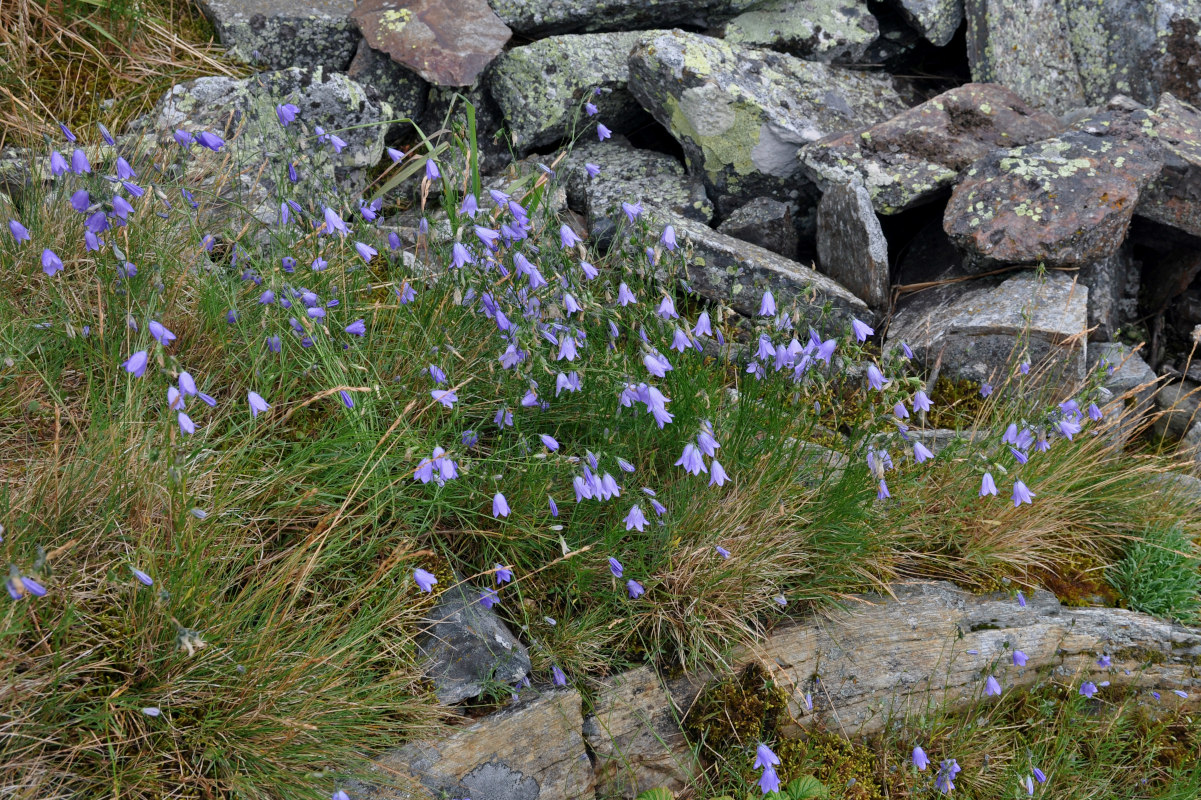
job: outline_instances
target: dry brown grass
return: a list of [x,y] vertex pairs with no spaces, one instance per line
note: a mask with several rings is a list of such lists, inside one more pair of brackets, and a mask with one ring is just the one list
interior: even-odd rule
[[213,39],[212,28],[194,5],[185,0],[0,0],[0,146],[38,141],[42,134],[58,135],[56,121],[66,122],[83,140],[100,140],[93,123],[102,122],[115,133],[129,120],[149,110],[171,84],[202,75],[238,75],[246,70],[228,59]]

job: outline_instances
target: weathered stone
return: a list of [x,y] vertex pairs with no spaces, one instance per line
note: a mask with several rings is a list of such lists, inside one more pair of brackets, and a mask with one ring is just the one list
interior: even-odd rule
[[[642,34],[637,32],[555,36],[510,50],[498,59],[489,72],[487,83],[512,135],[514,146],[521,152],[555,143],[569,135],[574,126],[584,127],[587,120],[581,107],[585,99],[596,105],[601,119],[614,132],[625,133],[645,119],[638,103],[627,90],[629,70],[628,55]],[[602,89],[599,95],[593,95],[593,89]]]
[[[677,160],[671,156],[653,151],[635,149],[621,136],[602,142],[590,142],[573,150],[562,162],[560,173],[566,187],[569,207],[585,216],[591,237],[602,247],[610,240],[624,217],[620,208],[622,202],[641,203],[647,212],[659,210],[676,213],[705,224],[712,219],[713,209],[699,181],[688,176]],[[597,178],[589,178],[585,167],[589,162],[602,168]]]
[[1175,441],[1182,439],[1200,418],[1199,409],[1201,402],[1201,388],[1193,381],[1186,380],[1180,383],[1168,384],[1161,387],[1155,396],[1155,406],[1159,413],[1153,424],[1153,430],[1156,436]]
[[584,719],[584,738],[594,756],[598,792],[606,796],[635,797],[643,791],[659,787],[678,792],[700,773],[701,764],[681,732],[680,721],[704,685],[702,678],[685,678],[670,682],[665,681],[650,668],[641,667],[606,680],[596,690],[592,714]]
[[977,82],[1002,83],[1032,105],[1061,113],[1086,104],[1084,93],[1071,48],[1067,25],[1058,12],[1055,3],[1044,0],[964,0],[967,23],[967,47],[972,79]]
[[[347,70],[347,75],[360,84],[375,90],[379,97],[390,105],[394,119],[402,118],[419,121],[425,109],[429,92],[429,84],[413,71],[391,59],[387,54],[373,48],[364,40],[360,44]],[[408,126],[392,125],[396,134],[402,134],[410,130]]]
[[1155,131],[1163,149],[1164,166],[1158,177],[1141,193],[1134,213],[1201,238],[1201,111],[1178,100],[1170,94],[1164,94],[1155,110]]
[[1035,365],[1048,363],[1052,374],[1059,373],[1065,381],[1083,379],[1087,353],[1086,338],[1088,290],[1063,273],[1049,273],[1041,278],[1031,271],[1004,280],[988,279],[944,285],[904,297],[897,305],[888,334],[888,343],[907,342],[914,351],[919,364],[940,365],[940,373],[952,378],[986,382],[994,380],[1018,357]]
[[1119,438],[1123,441],[1142,425],[1153,408],[1154,397],[1157,387],[1157,376],[1136,350],[1126,345],[1115,343],[1101,342],[1088,346],[1088,368],[1090,372],[1099,369],[1106,371],[1101,387],[1111,395],[1100,407],[1107,419],[1123,413],[1128,419]]
[[484,69],[499,55],[513,33],[491,9],[485,0],[362,0],[351,15],[358,24],[365,40],[374,48],[387,52],[394,61],[411,69],[430,82],[440,86],[471,86]]
[[[1201,631],[1122,609],[1063,607],[1049,591],[1034,592],[1023,608],[1009,595],[976,596],[943,582],[894,586],[889,596],[867,596],[865,605],[854,604],[824,620],[779,630],[744,660],[763,664],[779,685],[791,688],[790,713],[804,725],[823,720],[849,733],[870,734],[881,730],[895,714],[935,699],[952,707],[978,701],[984,677],[994,673],[1006,688],[1029,685],[1044,679],[1049,668],[1055,676],[1074,682],[1086,679],[1143,687],[1189,689],[1200,684],[1193,659],[1201,652]],[[1028,656],[1025,668],[1012,666],[1012,651],[1019,649]],[[1098,668],[1096,659],[1103,654],[1111,656],[1111,667]],[[803,702],[807,692],[812,695],[813,711]]]
[[680,31],[646,35],[630,55],[630,91],[682,144],[691,173],[702,177],[722,216],[760,195],[785,201],[797,198],[803,180],[796,157],[796,147],[834,132],[879,122],[905,108],[888,78],[805,61],[783,54],[737,47],[716,39]]
[[1117,94],[1129,95],[1144,104],[1153,105],[1162,91],[1172,92],[1191,103],[1201,102],[1201,43],[1198,39],[1198,22],[1201,18],[1201,3],[1190,0],[1068,0],[1061,5],[1060,14],[1066,20],[1071,45],[1087,103],[1100,103]]
[[763,47],[785,52],[807,60],[838,63],[857,62],[879,34],[879,24],[867,9],[865,0],[768,0],[735,18],[725,25],[723,38],[728,42],[754,47]]
[[892,4],[898,7],[905,18],[921,35],[933,44],[941,47],[949,43],[964,20],[963,0],[891,0]]
[[737,209],[724,220],[718,228],[720,232],[764,248],[790,259],[796,260],[798,245],[798,237],[790,206],[779,201],[764,197],[755,199]]
[[820,329],[831,321],[823,315],[823,306],[829,305],[829,316],[842,321],[855,317],[867,318],[871,313],[862,301],[842,286],[813,269],[751,244],[730,237],[689,219],[659,215],[658,222],[673,224],[679,242],[685,246],[687,256],[686,278],[693,291],[713,301],[721,302],[747,317],[757,315],[764,290],[771,289],[779,309],[788,310],[795,300],[802,328],[811,325]]
[[1121,327],[1137,317],[1137,309],[1139,278],[1138,271],[1134,266],[1130,246],[1124,245],[1112,255],[1084,265],[1079,269],[1078,278],[1081,283],[1089,288],[1089,303],[1088,316],[1090,329],[1089,340],[1095,342],[1110,341]]
[[517,683],[529,673],[531,667],[528,652],[492,610],[481,605],[479,591],[467,584],[460,584],[442,592],[428,614],[417,643],[423,659],[423,671],[432,680],[439,702],[450,705],[483,694],[490,685]]
[[877,213],[894,214],[936,198],[954,182],[960,172],[995,148],[1009,148],[1048,138],[1061,130],[1057,122],[1048,114],[1033,109],[1012,92],[1000,85],[969,84],[952,89],[873,127],[832,136],[801,148],[799,156],[804,173],[825,191],[829,185],[844,183],[856,176],[864,182]]
[[1157,174],[1160,167],[1159,147],[1141,132],[1154,123],[1144,111],[1131,114],[1105,112],[1054,138],[1006,151],[994,151],[967,170],[953,192],[944,217],[944,229],[973,265],[986,270],[997,263],[1034,264],[1042,262],[1048,266],[1075,266],[1111,256],[1123,242],[1141,189]]
[[762,1],[757,0],[638,0],[490,0],[492,8],[514,32],[530,38],[573,32],[589,32],[667,28],[681,25],[703,29],[713,27]]
[[482,800],[574,800],[593,796],[593,773],[581,733],[583,724],[580,694],[574,690],[548,693],[489,716],[469,726],[453,728],[440,738],[415,742],[381,756],[373,769],[383,785],[399,783],[406,788],[392,789],[379,786],[356,786],[353,796],[384,800],[433,800],[446,797],[478,798]]
[[[475,110],[478,150],[482,172],[494,172],[508,165],[514,159],[511,145],[504,133],[504,117],[481,79],[474,85],[466,88],[432,87],[421,127],[428,133],[443,130],[444,126],[457,124],[466,125],[465,99]],[[451,157],[462,160],[461,150]]]
[[285,69],[290,67],[323,68],[327,71],[344,71],[352,59],[360,36],[356,26],[349,17],[355,6],[355,0],[196,0],[202,11],[212,23],[220,41],[235,57],[271,69]]
[[[275,219],[279,201],[274,201],[276,181],[286,180],[278,155],[287,152],[303,179],[316,185],[337,183],[351,194],[364,188],[367,169],[376,165],[382,157],[385,126],[379,123],[391,117],[390,106],[372,99],[364,88],[343,74],[294,68],[237,79],[222,77],[204,77],[178,84],[168,91],[150,114],[130,124],[132,130],[156,133],[164,147],[171,145],[173,130],[212,131],[233,145],[216,154],[193,146],[189,165],[222,162],[220,194],[245,207],[265,222]],[[275,107],[287,101],[301,108],[295,122],[288,128],[280,126]],[[347,144],[340,154],[313,134],[318,126],[343,138]]]
[[874,308],[881,309],[888,304],[890,290],[888,247],[867,191],[860,182],[830,186],[823,194],[818,207],[817,228],[817,247],[820,270]]

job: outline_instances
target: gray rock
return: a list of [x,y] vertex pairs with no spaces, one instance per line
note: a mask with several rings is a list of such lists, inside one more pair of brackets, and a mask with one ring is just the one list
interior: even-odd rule
[[[614,132],[625,133],[645,119],[637,102],[627,90],[629,70],[628,55],[642,34],[637,32],[555,36],[511,49],[496,61],[489,73],[487,84],[511,132],[514,145],[521,153],[558,142],[574,130],[581,130],[590,122],[581,107],[585,99],[598,106],[600,119]],[[599,96],[591,93],[598,88],[602,90]]]
[[[504,129],[504,117],[481,79],[475,86],[464,88],[442,87],[432,86],[422,123],[422,129],[428,133],[457,123],[466,126],[465,106],[462,97],[475,108],[478,145],[481,171],[487,173],[495,172],[509,165],[516,158]],[[463,162],[461,152],[457,151],[452,157],[452,163]]]
[[1193,381],[1186,380],[1182,382],[1162,386],[1156,394],[1154,402],[1158,414],[1153,423],[1152,429],[1156,436],[1175,441],[1182,440],[1199,419],[1199,401],[1201,401],[1201,387]]
[[858,61],[879,34],[879,24],[867,9],[865,0],[768,0],[735,18],[725,25],[723,38],[729,42],[747,46],[768,48],[785,52],[807,60],[837,63],[852,63]]
[[[425,110],[430,88],[427,82],[411,70],[395,62],[384,52],[374,49],[364,41],[360,41],[358,48],[347,70],[347,75],[360,84],[375,90],[379,97],[390,105],[394,119],[403,118],[416,121],[420,120]],[[411,128],[407,125],[393,124],[388,138],[407,134]]]
[[730,237],[692,220],[677,216],[659,215],[658,222],[673,224],[679,242],[684,245],[687,256],[686,278],[692,291],[710,300],[723,303],[748,318],[757,314],[764,291],[770,289],[781,312],[789,310],[795,302],[798,315],[797,325],[803,328],[811,325],[822,331],[834,320],[844,323],[853,317],[867,318],[871,313],[862,301],[846,289],[821,273],[764,249]]
[[273,69],[285,69],[290,67],[323,68],[328,71],[344,71],[351,61],[360,37],[357,27],[349,17],[355,6],[355,0],[196,0],[202,11],[212,23],[220,41],[235,57]]
[[584,719],[584,737],[594,755],[598,792],[604,796],[632,798],[652,788],[680,791],[701,773],[702,765],[683,735],[680,722],[704,686],[704,678],[696,677],[667,682],[648,667],[641,667],[605,680],[596,689],[592,706],[593,712]]
[[1091,342],[1106,342],[1112,340],[1119,329],[1137,317],[1139,274],[1134,265],[1129,245],[1125,245],[1112,255],[1083,265],[1078,272],[1079,281],[1089,288],[1089,338]]
[[[699,181],[688,176],[675,158],[658,152],[633,148],[620,136],[604,142],[590,142],[573,150],[563,161],[559,172],[567,191],[568,206],[585,217],[591,237],[603,248],[624,219],[620,206],[621,202],[640,203],[648,213],[658,210],[676,213],[706,225],[713,218],[713,209]],[[602,168],[597,178],[589,178],[585,169],[586,163],[594,163]]]
[[373,773],[379,776],[377,786],[355,784],[352,796],[383,800],[431,800],[448,797],[477,798],[481,800],[576,800],[593,794],[593,772],[581,733],[583,725],[580,694],[573,689],[547,693],[466,726],[450,728],[440,737],[411,743],[378,758]]
[[1068,381],[1084,379],[1087,347],[1083,334],[1087,325],[1088,290],[1063,273],[1049,273],[1040,279],[1035,272],[1025,272],[1005,280],[985,279],[946,285],[907,296],[898,303],[888,333],[888,343],[907,342],[914,351],[918,363],[928,366],[940,364],[940,375],[983,383],[996,380],[1008,366],[1024,359],[1037,366],[1048,362],[1050,375]]
[[1004,84],[1032,105],[1061,114],[1086,104],[1084,92],[1071,47],[1068,28],[1055,4],[1039,0],[965,0],[968,57],[973,81]]
[[[390,106],[372,99],[364,88],[343,74],[294,68],[257,74],[248,78],[202,77],[172,87],[149,114],[131,124],[131,130],[157,134],[162,146],[172,146],[172,132],[178,128],[196,132],[207,130],[222,136],[230,145],[215,155],[193,146],[192,159],[222,159],[221,192],[232,201],[246,205],[260,220],[273,221],[279,204],[274,201],[276,183],[287,180],[279,155],[289,152],[303,180],[314,186],[337,184],[350,194],[363,190],[367,171],[382,158],[385,126],[379,123],[391,117]],[[287,101],[301,108],[290,128],[280,126],[275,107]],[[330,144],[318,142],[314,134],[318,125],[344,139],[348,145],[338,154]]]
[[820,269],[873,308],[884,309],[889,302],[889,261],[887,244],[867,190],[857,181],[841,185],[830,186],[823,194],[818,206],[817,229],[817,248]]
[[531,666],[528,652],[493,611],[480,605],[480,592],[469,585],[461,583],[442,592],[424,622],[425,626],[417,642],[422,657],[425,674],[433,681],[438,700],[448,705],[481,695],[491,686],[517,683],[529,673]]
[[1062,129],[1053,117],[1030,107],[1011,91],[999,85],[967,84],[939,95],[892,118],[871,127],[829,137],[801,148],[799,157],[802,170],[823,190],[833,184],[842,184],[857,176],[868,190],[877,213],[894,214],[937,198],[952,185],[961,171],[994,149],[1018,146],[1053,136]]
[[630,55],[630,92],[682,144],[691,174],[702,177],[722,216],[758,196],[769,196],[783,201],[796,200],[804,183],[796,157],[796,147],[835,132],[872,124],[899,113],[905,107],[888,78],[805,61],[783,54],[737,47],[717,39],[678,31],[646,35]]
[[1198,38],[1198,23],[1201,18],[1201,3],[1190,0],[1068,0],[1061,5],[1060,16],[1066,20],[1070,41],[1087,103],[1103,103],[1115,94],[1129,95],[1145,105],[1154,105],[1161,92],[1171,92],[1189,103],[1201,103],[1201,42]]
[[1107,111],[1092,117],[1058,137],[1014,149],[994,151],[967,170],[955,188],[944,215],[944,229],[977,270],[985,270],[998,263],[1076,266],[1112,256],[1123,242],[1141,191],[1160,169],[1159,146],[1142,132],[1154,124],[1147,112],[1124,113]]
[[765,197],[757,198],[735,210],[717,227],[720,232],[766,249],[790,259],[796,260],[799,241],[790,206],[777,200]]
[[1088,371],[1105,370],[1102,387],[1111,396],[1100,405],[1106,420],[1122,414],[1126,417],[1119,433],[1119,441],[1124,442],[1145,423],[1147,416],[1151,413],[1158,384],[1156,374],[1133,347],[1116,343],[1101,342],[1090,345],[1088,349]]
[[1201,237],[1201,110],[1180,101],[1170,94],[1164,94],[1155,110],[1155,131],[1163,149],[1164,166],[1158,177],[1141,193],[1134,213],[1195,236]]
[[940,47],[948,44],[963,21],[963,0],[891,0],[892,4],[898,7],[905,18],[921,35],[933,44]]
[[495,15],[485,0],[360,0],[352,15],[366,40],[372,47],[388,53],[392,59],[416,72],[431,83],[440,86],[472,86],[482,72],[501,52],[513,32]]
[[712,28],[763,0],[639,0],[490,0],[491,6],[504,22],[515,32],[529,38],[541,38],[549,35],[573,32],[590,32],[666,28],[681,25],[696,28]]

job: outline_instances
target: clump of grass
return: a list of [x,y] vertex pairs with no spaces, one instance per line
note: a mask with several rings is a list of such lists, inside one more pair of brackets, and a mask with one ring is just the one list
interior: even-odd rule
[[[41,3],[30,0],[11,0],[0,4],[0,126],[0,146],[37,141],[44,135],[58,136],[58,121],[78,129],[83,138],[100,141],[93,124],[103,121],[117,131],[126,122],[146,112],[175,83],[203,75],[240,75],[246,69],[229,60],[215,43],[212,28],[196,6],[185,0],[47,0]],[[18,142],[2,140],[16,135]]]
[[[0,232],[0,266],[9,281],[0,300],[0,461],[4,559],[47,594],[22,593],[3,612],[1,713],[8,727],[0,746],[5,782],[31,794],[96,795],[117,784],[132,798],[170,795],[183,774],[210,795],[316,797],[437,718],[412,644],[434,599],[417,588],[415,569],[496,593],[497,609],[529,645],[537,682],[577,682],[641,661],[686,668],[722,663],[732,648],[751,644],[782,619],[903,576],[944,577],[979,590],[1031,577],[1074,554],[1109,565],[1132,530],[1175,517],[1190,538],[1200,525],[1177,499],[1146,491],[1167,462],[1152,456],[1133,465],[1089,411],[1093,386],[1072,387],[1073,400],[1014,369],[971,420],[977,441],[927,458],[915,443],[921,378],[897,349],[878,350],[845,317],[786,296],[749,321],[714,303],[681,318],[675,302],[688,288],[673,278],[693,255],[632,204],[612,250],[596,253],[574,239],[551,203],[553,173],[533,170],[516,197],[482,195],[470,136],[411,154],[399,170],[423,171],[430,155],[465,151],[465,172],[425,172],[420,198],[437,185],[440,208],[416,204],[425,225],[406,230],[333,187],[285,178],[286,161],[265,164],[288,217],[267,226],[227,207],[213,215],[222,153],[162,148],[149,155],[103,148],[94,170],[27,187],[0,216],[27,226],[31,240]],[[119,154],[159,187],[141,194],[105,181]],[[985,472],[1009,495],[1021,481],[1036,493],[1031,504],[978,494]],[[288,132],[311,137],[313,121],[299,119]],[[90,193],[84,213],[69,202],[81,189]],[[38,268],[45,250],[64,266]]]
[[1195,552],[1195,545],[1177,525],[1148,527],[1141,537],[1129,543],[1122,557],[1108,572],[1108,580],[1126,605],[1131,609],[1192,624],[1197,622],[1201,608],[1201,562]]

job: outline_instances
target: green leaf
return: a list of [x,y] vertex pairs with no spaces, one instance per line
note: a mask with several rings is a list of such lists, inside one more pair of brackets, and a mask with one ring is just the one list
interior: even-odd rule
[[810,800],[814,798],[829,798],[829,793],[825,785],[811,775],[805,775],[792,780],[785,786],[784,793],[790,800]]
[[674,800],[674,795],[671,791],[661,787],[657,787],[646,791],[638,795],[636,800]]

